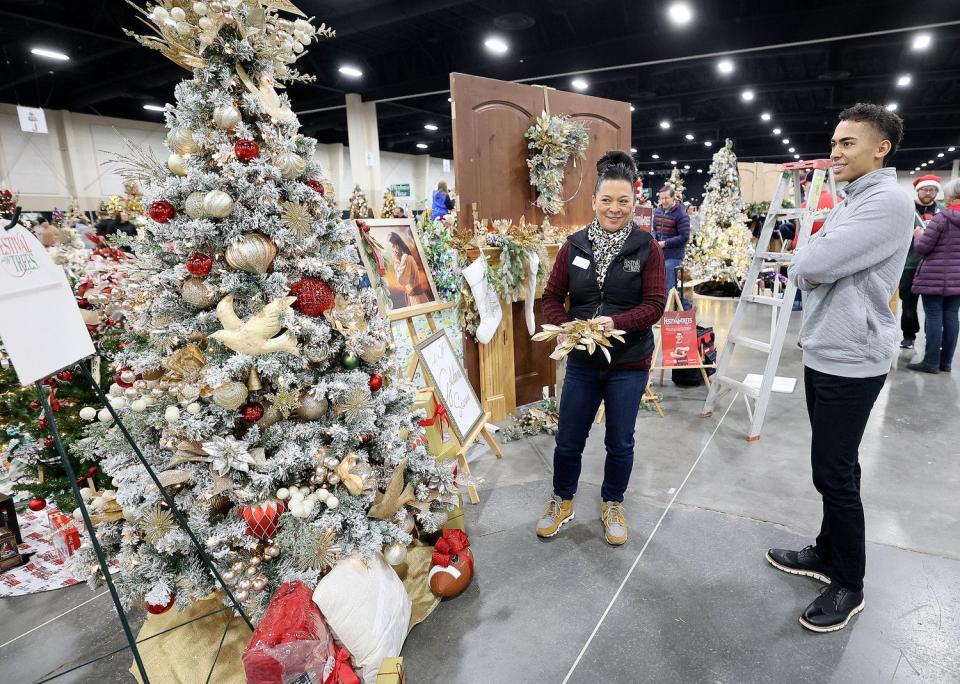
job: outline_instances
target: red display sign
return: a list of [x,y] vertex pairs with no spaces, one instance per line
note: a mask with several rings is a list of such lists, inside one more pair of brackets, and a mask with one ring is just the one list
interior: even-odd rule
[[661,323],[662,355],[662,366],[669,367],[697,366],[701,364],[697,346],[698,342],[697,335],[695,309],[683,311],[668,311],[664,313]]
[[643,206],[637,205],[634,212],[634,222],[643,232],[651,233],[654,214],[654,208],[651,206]]

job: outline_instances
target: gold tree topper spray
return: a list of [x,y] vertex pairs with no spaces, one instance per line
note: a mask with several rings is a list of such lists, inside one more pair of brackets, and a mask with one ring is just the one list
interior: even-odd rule
[[609,363],[611,359],[608,348],[612,347],[611,339],[623,343],[625,331],[615,329],[607,330],[602,324],[579,320],[573,320],[560,325],[543,324],[541,332],[537,333],[531,338],[535,341],[547,341],[559,336],[565,336],[550,357],[559,361],[575,349],[587,351],[591,355],[599,348]]

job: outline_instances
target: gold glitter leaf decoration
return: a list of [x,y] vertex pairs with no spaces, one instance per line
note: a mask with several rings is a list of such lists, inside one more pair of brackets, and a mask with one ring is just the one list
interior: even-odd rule
[[323,571],[333,566],[336,562],[341,549],[333,543],[336,537],[335,532],[331,529],[326,529],[321,535],[314,540],[311,554],[301,558],[298,563],[300,571],[315,570]]
[[283,218],[294,235],[298,238],[303,239],[310,235],[313,222],[313,218],[309,211],[304,205],[291,201],[285,201],[281,203],[283,210]]
[[372,408],[373,404],[370,395],[369,390],[363,387],[353,387],[348,392],[341,406],[343,414],[349,422],[353,422],[357,421],[363,412]]
[[157,544],[168,533],[174,528],[175,524],[173,516],[169,510],[156,507],[140,519],[140,526],[144,533],[146,541],[151,544]]
[[299,392],[286,389],[282,389],[270,394],[267,394],[265,398],[271,403],[273,409],[277,411],[284,419],[288,418],[290,413],[300,407]]

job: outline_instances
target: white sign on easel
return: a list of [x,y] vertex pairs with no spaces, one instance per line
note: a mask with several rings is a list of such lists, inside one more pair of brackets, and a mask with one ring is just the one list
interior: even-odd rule
[[485,418],[485,413],[444,330],[441,330],[416,345],[416,349],[424,368],[436,390],[440,402],[446,409],[451,428],[462,443]]
[[63,269],[56,265],[40,242],[22,226],[16,225],[7,230],[0,226],[0,336],[21,384],[28,385],[95,353],[94,347]]

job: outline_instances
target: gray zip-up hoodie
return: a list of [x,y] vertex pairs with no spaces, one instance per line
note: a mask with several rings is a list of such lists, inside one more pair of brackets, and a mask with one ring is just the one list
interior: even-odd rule
[[800,336],[804,365],[827,374],[857,378],[872,377],[888,373],[898,348],[898,325],[889,303],[900,278],[912,236],[914,207],[911,197],[897,185],[895,168],[887,167],[869,173],[849,183],[843,191],[844,199],[830,212],[822,229],[811,237],[807,245],[797,251],[788,270],[789,279],[805,292],[803,323]]

